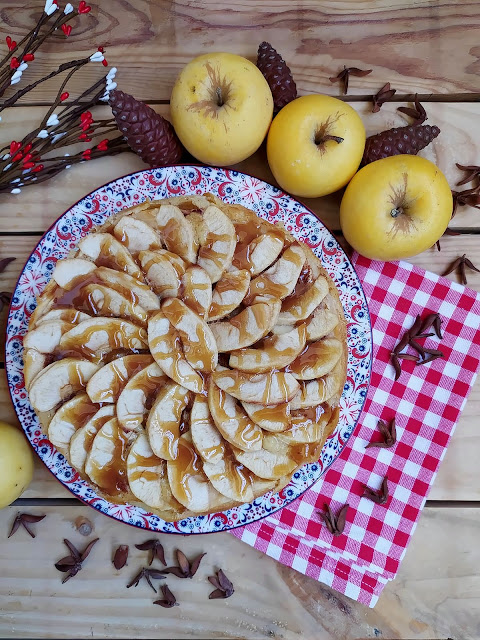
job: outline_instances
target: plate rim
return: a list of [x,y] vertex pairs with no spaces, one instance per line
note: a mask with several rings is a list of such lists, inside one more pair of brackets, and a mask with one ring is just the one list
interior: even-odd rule
[[[288,193],[279,187],[267,181],[252,174],[230,167],[223,167],[192,162],[184,163],[180,162],[160,167],[148,167],[121,175],[96,187],[71,204],[58,216],[38,239],[36,244],[26,259],[15,283],[12,293],[16,291],[22,276],[31,257],[39,245],[58,223],[68,212],[94,193],[119,181],[145,172],[173,168],[181,168],[194,167],[201,169],[207,168],[216,171],[229,171],[258,180],[273,189],[279,192],[280,196],[290,198],[298,203],[324,227],[340,247],[345,258],[357,276],[361,293],[365,301],[367,312],[371,351],[368,372],[368,379],[364,398],[350,435],[334,459],[324,467],[316,480],[287,503],[278,508],[266,513],[247,524],[241,523],[235,524],[225,529],[206,531],[165,531],[152,529],[135,522],[129,522],[114,515],[97,508],[83,497],[76,494],[72,488],[58,477],[39,454],[26,434],[23,424],[18,415],[8,374],[7,362],[5,357],[5,372],[10,400],[15,411],[16,416],[29,445],[36,456],[59,483],[71,493],[73,497],[83,505],[90,507],[115,521],[132,527],[157,534],[185,536],[224,533],[259,522],[266,518],[280,511],[300,498],[320,480],[345,450],[348,444],[354,436],[363,413],[370,385],[373,366],[373,331],[370,311],[363,285],[350,258],[338,241],[328,225],[323,222],[312,209],[296,196]],[[13,294],[9,304],[4,334],[5,355],[13,301]],[[115,504],[104,498],[109,504]]]

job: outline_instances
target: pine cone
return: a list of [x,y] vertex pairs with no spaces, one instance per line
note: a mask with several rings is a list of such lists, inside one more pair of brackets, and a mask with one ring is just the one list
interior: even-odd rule
[[274,102],[274,109],[276,113],[287,104],[297,97],[297,89],[290,70],[283,59],[271,45],[267,42],[262,42],[258,47],[257,66],[267,80],[273,96]]
[[362,163],[364,165],[386,157],[402,154],[416,155],[420,150],[424,148],[434,139],[439,135],[440,130],[437,126],[423,125],[412,125],[397,128],[393,128],[371,136],[367,138]]
[[123,133],[131,149],[140,156],[143,161],[152,166],[164,166],[177,163],[182,155],[183,149],[171,123],[155,112],[152,108],[128,94],[118,90],[114,90],[110,92],[109,102],[119,130]]

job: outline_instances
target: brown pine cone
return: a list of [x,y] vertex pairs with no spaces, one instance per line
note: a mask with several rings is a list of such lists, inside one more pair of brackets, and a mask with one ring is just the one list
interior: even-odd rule
[[437,126],[423,125],[411,125],[402,127],[390,129],[368,137],[366,143],[362,163],[364,165],[386,157],[403,154],[415,155],[439,135],[440,130]]
[[177,163],[182,155],[183,149],[171,123],[155,112],[152,108],[128,94],[118,90],[114,90],[110,92],[109,102],[119,130],[123,133],[130,147],[147,164],[158,167]]
[[283,59],[273,47],[269,43],[264,41],[259,45],[257,59],[257,66],[264,76],[268,83],[272,93],[274,101],[274,111],[277,112],[287,104],[297,97],[297,89],[290,70]]

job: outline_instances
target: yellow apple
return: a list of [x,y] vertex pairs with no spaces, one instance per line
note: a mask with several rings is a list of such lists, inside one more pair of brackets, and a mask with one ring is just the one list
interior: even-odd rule
[[259,69],[247,59],[231,53],[211,53],[199,56],[186,65],[179,75],[173,88],[170,105],[172,123],[181,142],[193,156],[204,163],[216,165],[230,165],[241,161],[253,154],[261,144],[268,130],[273,115],[273,99],[269,86]]
[[452,212],[452,194],[446,178],[437,166],[425,158],[411,155],[398,155],[379,160],[367,165],[356,174],[346,189],[340,208],[340,223],[345,238],[354,249],[366,257],[385,261],[401,259],[414,256],[432,246],[443,235],[450,221]]
[[31,482],[33,474],[33,458],[32,451],[22,431],[15,427],[0,421],[0,509],[10,504],[19,497]]
[[306,197],[318,197],[334,192],[346,185],[357,170],[362,158],[366,137],[363,123],[354,109],[342,101],[325,95],[308,95],[296,99],[285,106],[274,119],[267,138],[267,152],[269,166],[279,185],[286,191],[294,195]]

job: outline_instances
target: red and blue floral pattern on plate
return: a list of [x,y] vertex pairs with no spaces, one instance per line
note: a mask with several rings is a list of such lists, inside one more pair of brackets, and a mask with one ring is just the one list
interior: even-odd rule
[[[187,534],[223,531],[251,523],[280,509],[306,491],[338,456],[352,434],[365,400],[370,377],[372,354],[371,328],[367,304],[358,276],[344,252],[335,239],[314,214],[303,205],[277,188],[258,179],[233,170],[187,165],[145,170],[118,179],[94,191],[75,204],[57,220],[40,241],[25,265],[13,294],[8,320],[6,347],[6,368],[10,392],[20,423],[36,452],[52,473],[81,500],[109,516],[129,524],[156,531]],[[347,379],[342,396],[339,424],[324,446],[318,463],[305,465],[295,473],[289,485],[277,494],[268,493],[252,502],[220,513],[186,518],[174,523],[167,523],[157,516],[135,506],[113,504],[98,495],[93,487],[84,481],[53,446],[43,432],[28,399],[23,380],[22,340],[27,330],[29,318],[36,305],[36,297],[42,292],[50,277],[57,260],[65,257],[94,226],[101,224],[110,216],[147,198],[155,199],[210,192],[231,203],[241,203],[271,222],[281,221],[290,233],[310,246],[337,285],[347,321],[348,357]]]

